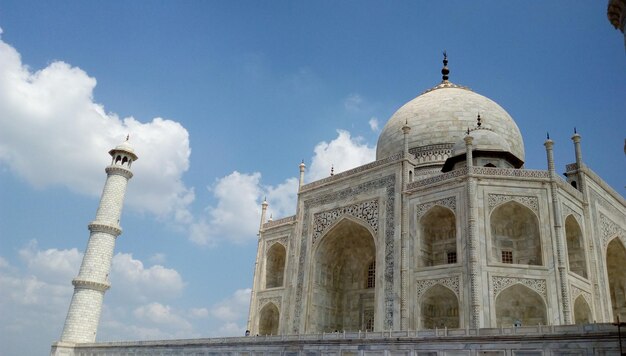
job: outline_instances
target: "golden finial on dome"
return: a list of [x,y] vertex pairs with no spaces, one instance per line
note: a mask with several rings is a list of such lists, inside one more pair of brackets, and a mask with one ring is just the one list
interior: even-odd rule
[[449,76],[449,70],[447,66],[448,62],[447,57],[447,53],[444,49],[443,54],[444,57],[443,62],[444,66],[441,71],[442,75],[443,82],[448,82]]

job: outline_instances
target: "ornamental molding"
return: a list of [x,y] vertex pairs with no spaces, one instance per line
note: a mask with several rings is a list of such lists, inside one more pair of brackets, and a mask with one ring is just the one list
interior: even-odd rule
[[89,289],[104,292],[110,288],[110,284],[109,284],[105,282],[100,282],[89,280],[85,280],[77,278],[76,278],[72,280],[72,284],[78,289]]
[[283,225],[295,222],[296,218],[295,215],[275,220],[269,221],[264,223],[263,226],[264,229],[267,229],[282,225]]
[[[314,197],[303,202],[303,214],[302,233],[300,239],[300,248],[297,266],[297,272],[292,333],[298,334],[300,330],[300,318],[306,307],[303,295],[305,267],[309,246],[308,239],[313,233],[311,210],[333,202],[344,201],[364,193],[371,192],[381,189],[385,189],[384,197],[380,204],[384,204],[386,217],[384,227],[384,267],[382,267],[384,287],[383,292],[384,303],[383,312],[383,328],[389,330],[393,328],[394,304],[394,294],[393,290],[394,280],[394,246],[395,224],[395,193],[396,175],[392,174],[380,178],[336,191]],[[390,156],[388,160],[393,160],[395,156]],[[311,269],[311,263],[306,270]],[[378,228],[383,228],[380,224]]]
[[273,296],[275,297],[269,297],[259,298],[257,313],[261,313],[260,312],[266,305],[271,303],[275,305],[278,309],[280,311],[281,309],[282,297],[278,296]]
[[111,225],[105,222],[93,221],[88,226],[89,229],[91,233],[106,233],[114,236],[115,237],[119,236],[122,232],[122,229],[118,226]]
[[287,241],[288,237],[287,236],[283,236],[283,237],[271,239],[266,242],[265,253],[266,257],[270,248],[274,246],[275,244],[279,244],[283,246],[283,249],[284,247],[286,252],[287,248]]
[[516,169],[512,168],[485,167],[472,167],[472,172],[477,175],[481,175],[503,177],[530,178],[539,178],[548,179],[550,178],[549,171],[541,170]]
[[459,169],[448,172],[435,176],[412,182],[407,185],[407,190],[417,189],[422,187],[455,179],[459,177],[467,176],[468,171],[467,166]]
[[416,206],[416,215],[418,219],[422,216],[433,207],[437,205],[445,207],[451,209],[455,214],[457,213],[456,208],[456,197],[454,196],[449,197],[430,202],[421,204]]
[[499,205],[510,201],[514,201],[532,210],[537,216],[539,215],[538,208],[538,198],[535,196],[518,196],[514,195],[494,194],[488,194],[488,204],[490,211]]
[[423,295],[432,287],[436,285],[440,285],[446,287],[454,292],[458,300],[460,300],[459,291],[460,279],[458,275],[454,277],[442,278],[422,280],[418,280],[416,283],[417,292],[416,293],[416,300],[420,300]]
[[416,147],[409,149],[409,153],[413,155],[417,161],[418,164],[421,163],[436,161],[445,161],[451,156],[454,143],[444,143],[442,144],[438,144]]
[[522,278],[510,277],[494,276],[490,279],[492,279],[493,293],[494,299],[504,290],[511,286],[516,284],[520,284],[525,286],[531,289],[541,295],[545,300],[547,299],[546,284],[546,279],[536,279]]
[[334,181],[356,174],[381,166],[385,165],[389,163],[397,161],[403,158],[403,152],[399,152],[386,158],[379,160],[339,173],[333,175],[308,184],[303,185],[300,189],[300,192],[321,186],[329,182]]
[[369,201],[350,205],[314,214],[313,217],[314,221],[313,226],[312,244],[315,244],[318,238],[322,236],[344,216],[351,216],[363,222],[370,227],[371,227],[376,235],[378,232],[378,228],[379,204],[377,199]]
[[623,228],[600,212],[600,230],[602,234],[602,241],[605,252],[609,243],[612,238],[617,237],[623,241],[626,236],[626,232]]
[[571,286],[571,296],[572,303],[576,304],[575,303],[576,299],[581,295],[582,295],[586,302],[589,308],[590,307],[591,309],[592,303],[591,299],[591,295],[589,292],[582,289],[576,286],[572,285]]
[[569,215],[573,215],[579,225],[581,225],[581,222],[582,218],[580,214],[569,206],[565,204],[562,204],[563,222]]
[[133,173],[129,169],[121,167],[122,166],[109,166],[105,168],[105,172],[109,175],[119,175],[125,177],[126,179],[130,179],[133,177]]

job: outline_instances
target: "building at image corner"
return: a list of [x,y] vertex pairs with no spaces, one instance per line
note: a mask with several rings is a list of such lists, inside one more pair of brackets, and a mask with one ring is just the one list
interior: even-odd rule
[[376,161],[299,187],[296,216],[266,222],[262,216],[248,327],[252,335],[325,333],[337,331],[364,331],[484,328],[521,326],[605,323],[626,319],[626,201],[590,169],[583,160],[580,134],[572,135],[574,162],[565,167],[565,180],[553,165],[553,141],[545,140],[548,170],[524,170],[524,140],[514,120],[501,106],[486,97],[449,81],[444,59],[443,81],[402,106],[387,122],[378,139]]
[[[51,355],[346,355],[372,356],[377,355],[497,355],[618,354],[617,328],[611,324],[619,317],[626,321],[626,201],[587,166],[583,159],[580,134],[572,135],[573,162],[565,167],[564,179],[554,166],[552,140],[545,141],[548,170],[525,170],[523,138],[513,118],[497,103],[449,80],[447,62],[444,58],[443,81],[405,104],[388,120],[378,139],[376,161],[304,185],[305,164],[301,164],[296,215],[276,220],[266,219],[267,203],[263,204],[246,337],[95,343],[95,337],[102,297],[109,286],[107,276],[113,247],[112,242],[121,231],[118,225],[126,181],[131,178],[130,165],[137,158],[127,142],[111,151],[112,161],[96,221],[90,224],[91,235],[88,250],[105,251],[109,261],[98,262],[87,253],[75,282],[75,292],[61,340],[53,345]],[[96,309],[83,322],[84,310]]]

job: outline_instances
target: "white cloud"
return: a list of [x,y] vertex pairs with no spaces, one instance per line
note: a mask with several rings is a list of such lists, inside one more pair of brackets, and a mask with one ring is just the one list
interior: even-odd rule
[[231,297],[218,303],[211,308],[211,315],[212,315],[220,320],[229,322],[240,321],[247,317],[250,300],[251,291],[250,287],[245,289],[239,289],[235,291]]
[[161,304],[156,302],[153,302],[146,305],[143,305],[137,308],[133,311],[133,315],[140,320],[155,324],[167,325],[169,327],[188,330],[192,329],[192,325],[186,320],[172,310],[170,306]]
[[190,317],[195,318],[206,318],[208,315],[209,317],[209,310],[206,308],[191,308],[189,312]]
[[360,110],[363,103],[363,99],[359,94],[353,93],[347,96],[344,100],[344,107],[347,111],[354,112],[355,112]]
[[372,117],[368,122],[369,125],[371,130],[374,132],[378,132],[379,130],[379,122],[377,118],[376,117]]
[[113,286],[110,294],[115,295],[115,299],[126,302],[130,300],[134,300],[142,302],[148,301],[158,296],[159,299],[171,299],[180,296],[184,288],[185,284],[180,275],[176,270],[157,265],[145,268],[143,263],[139,260],[133,259],[132,254],[124,253],[118,253],[113,257],[110,280]]
[[313,181],[330,176],[331,165],[334,167],[334,173],[338,173],[371,162],[375,159],[375,148],[367,145],[361,137],[356,137],[352,138],[349,132],[344,130],[337,130],[338,136],[333,140],[329,142],[321,142],[316,145],[310,169],[307,175],[308,181]]
[[[77,193],[99,196],[105,179],[103,169],[109,162],[108,151],[119,143],[129,134],[140,160],[133,166],[135,176],[131,181],[127,199],[128,205],[138,210],[155,214],[161,217],[169,216],[184,224],[192,220],[188,208],[194,197],[194,190],[185,186],[181,179],[183,173],[188,169],[190,152],[188,133],[179,123],[157,117],[148,123],[142,123],[131,117],[120,119],[115,113],[107,113],[102,105],[95,102],[93,96],[96,80],[79,68],[60,61],[54,62],[41,70],[33,72],[21,60],[20,54],[11,46],[0,39],[0,165],[6,165],[15,174],[37,187],[63,186]],[[63,164],[63,169],[58,169],[59,164]]]
[[37,241],[32,239],[27,246],[19,251],[19,255],[27,266],[30,272],[47,280],[45,281],[63,284],[68,284],[71,279],[76,276],[81,262],[83,254],[75,248],[68,250],[49,249],[45,250],[39,250]]
[[[207,214],[190,226],[190,239],[200,245],[214,246],[221,241],[228,241],[239,243],[255,240],[259,228],[262,198],[267,197],[269,205],[266,220],[272,215],[275,219],[295,214],[299,180],[294,176],[275,186],[262,185],[260,173],[242,173],[235,171],[229,175],[219,179],[211,189],[217,201],[216,205],[207,207]],[[334,165],[334,172],[338,173],[370,162],[375,159],[375,148],[370,147],[359,137],[352,138],[348,131],[338,129],[336,138],[329,142],[320,142],[315,148],[310,169],[306,175],[309,182],[329,176],[331,165]]]

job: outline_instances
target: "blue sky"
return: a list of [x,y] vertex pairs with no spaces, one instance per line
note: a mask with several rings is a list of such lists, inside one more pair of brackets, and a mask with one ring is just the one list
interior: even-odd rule
[[76,276],[88,236],[87,224],[94,218],[108,163],[107,151],[123,140],[128,132],[138,153],[121,223],[124,232],[117,242],[110,289],[107,293],[98,339],[103,340],[241,335],[245,329],[261,202],[266,194],[275,218],[294,214],[297,167],[303,158],[308,167],[307,182],[326,176],[332,163],[338,172],[373,160],[378,134],[395,109],[440,81],[441,51],[449,51],[450,79],[496,101],[512,115],[524,136],[527,168],[546,169],[543,143],[547,130],[554,140],[558,172],[574,160],[571,139],[574,126],[582,136],[584,161],[624,196],[626,109],[626,57],[622,35],[607,22],[605,2],[498,2],[333,1],[299,2],[291,1],[83,2],[73,1],[45,2],[0,0],[0,277],[0,343],[7,354],[42,355],[60,335],[72,292],[71,279]]

